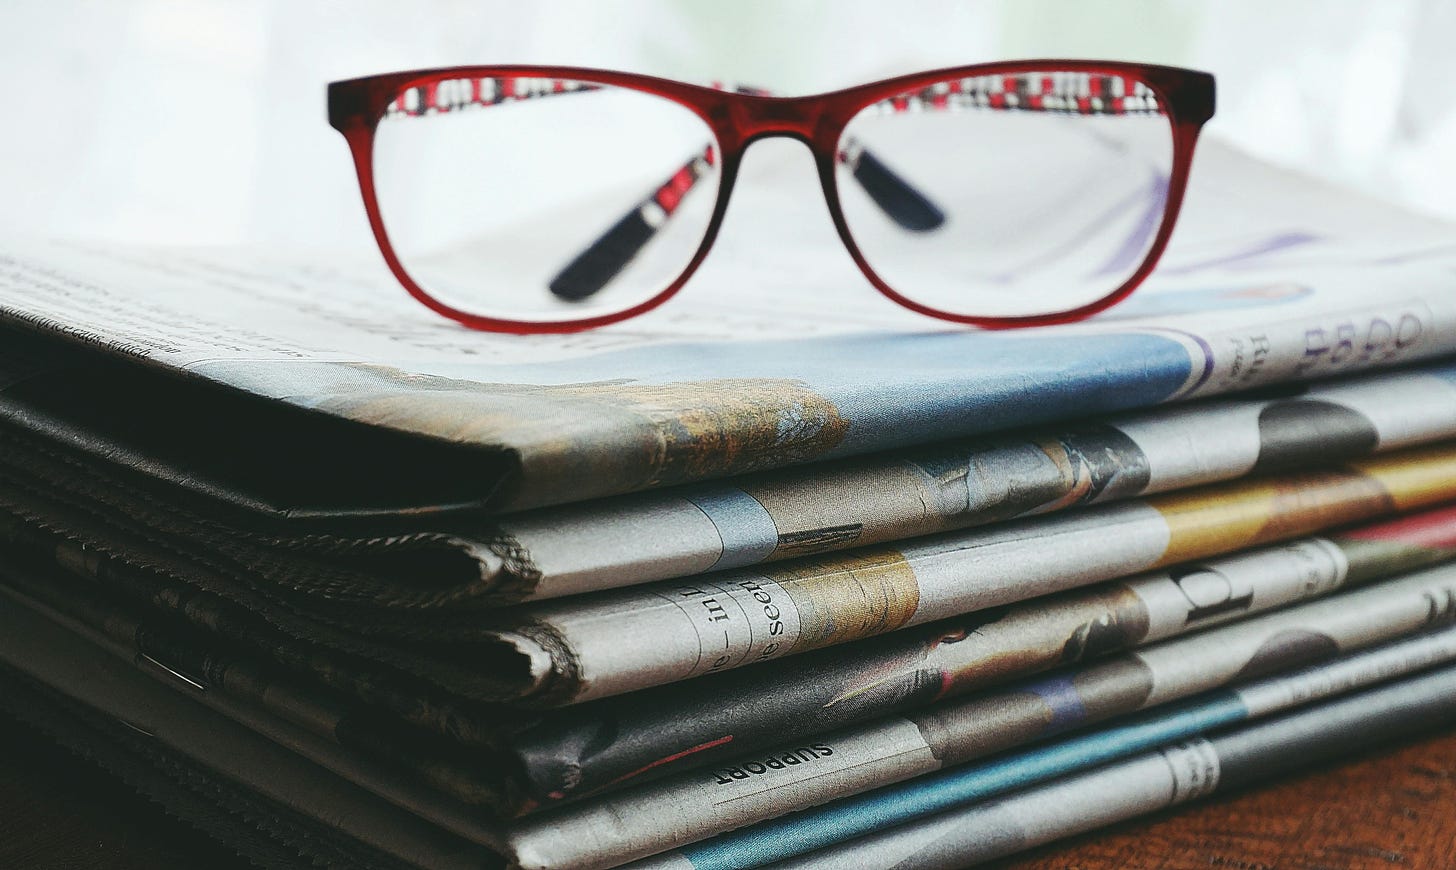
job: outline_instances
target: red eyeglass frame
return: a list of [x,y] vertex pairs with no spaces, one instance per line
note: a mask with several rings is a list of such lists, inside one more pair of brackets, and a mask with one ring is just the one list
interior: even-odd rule
[[[327,101],[329,124],[343,135],[350,147],[369,223],[389,269],[412,296],[436,312],[474,329],[519,334],[576,332],[622,321],[657,308],[677,293],[705,259],[721,225],[745,149],[757,139],[783,135],[804,142],[812,151],[833,224],[855,263],[877,291],[903,306],[930,317],[990,329],[1046,325],[1080,320],[1124,300],[1150,274],[1165,249],[1180,210],[1199,132],[1215,110],[1215,83],[1212,74],[1174,67],[1116,62],[1043,59],[970,65],[920,72],[822,94],[796,97],[775,97],[716,89],[644,75],[583,68],[532,65],[468,66],[391,73],[329,83]],[[373,173],[373,151],[376,128],[390,104],[406,90],[452,79],[489,77],[573,80],[637,90],[670,100],[696,113],[716,136],[721,164],[717,199],[702,242],[683,272],[659,294],[623,311],[581,319],[550,321],[522,321],[489,317],[461,310],[435,299],[412,279],[392,247],[377,201]],[[1173,155],[1163,218],[1145,258],[1130,278],[1102,299],[1073,309],[1041,315],[994,317],[955,314],[926,306],[895,291],[874,272],[852,237],[840,205],[835,164],[844,129],[854,116],[871,104],[949,80],[1053,71],[1127,77],[1151,87],[1171,127]]]

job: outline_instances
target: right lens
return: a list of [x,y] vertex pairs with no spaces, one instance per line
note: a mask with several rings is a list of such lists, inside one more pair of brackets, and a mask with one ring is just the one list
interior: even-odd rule
[[897,293],[936,310],[960,316],[1019,317],[1065,312],[1103,299],[1131,278],[1148,256],[1165,213],[1173,159],[1173,128],[1151,87],[1132,77],[1054,70],[947,80],[870,105],[849,121],[841,142],[836,187],[850,233],[871,269]]
[[507,77],[482,77],[420,82],[403,89],[377,127],[373,157],[376,197],[391,247],[413,281],[438,301],[469,314],[518,321],[572,321],[620,312],[657,296],[685,271],[705,236],[717,194],[719,173],[716,142],[710,129],[692,110],[654,94],[589,81]]

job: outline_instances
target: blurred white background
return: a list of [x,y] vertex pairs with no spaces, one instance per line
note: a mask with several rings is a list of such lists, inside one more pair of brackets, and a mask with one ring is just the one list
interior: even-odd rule
[[8,118],[0,142],[0,229],[156,242],[372,247],[344,142],[324,121],[324,85],[330,80],[392,70],[454,64],[532,62],[619,68],[697,81],[719,78],[760,84],[788,94],[820,91],[901,72],[988,60],[1041,56],[1140,60],[1207,69],[1219,76],[1219,109],[1209,130],[1265,157],[1432,212],[1456,218],[1456,0],[1152,0],[921,2],[628,0],[530,3],[493,0],[90,0],[5,0],[0,5],[0,71],[7,85]]

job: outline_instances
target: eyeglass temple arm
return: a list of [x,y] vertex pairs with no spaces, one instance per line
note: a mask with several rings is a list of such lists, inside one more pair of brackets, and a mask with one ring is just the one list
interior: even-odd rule
[[[640,202],[571,261],[549,283],[550,290],[561,299],[582,300],[598,292],[638,254],[710,165],[713,157],[711,146],[682,165],[665,183]],[[561,94],[597,90],[598,85],[541,78],[499,78],[458,79],[429,83],[402,93],[386,110],[386,118],[422,116]],[[944,212],[880,160],[854,143],[839,154],[839,160],[851,167],[853,177],[880,208],[901,227],[914,232],[933,230],[945,222]],[[755,96],[772,96],[767,90],[743,86],[730,87],[715,82],[712,87]]]
[[[550,291],[559,298],[571,301],[583,300],[598,292],[628,265],[671,215],[683,197],[696,183],[712,164],[711,145],[703,154],[692,158],[675,172],[667,182],[637,204],[571,261],[548,284]],[[945,213],[923,194],[872,154],[852,141],[838,155],[838,160],[851,168],[852,176],[888,217],[905,230],[921,232],[937,229],[945,220]],[[732,89],[737,92],[757,96],[770,96],[769,91],[741,86]]]
[[[1058,112],[1072,114],[1130,114],[1161,113],[1162,109],[1147,85],[1119,75],[1045,75],[985,76],[961,81],[945,82],[883,100],[876,106],[886,113],[954,110],[960,108]],[[662,186],[642,200],[554,276],[547,287],[562,300],[583,301],[601,290],[632,261],[670,216],[684,196],[711,165],[712,148],[688,161]],[[895,223],[911,232],[926,232],[942,226],[946,213],[855,140],[849,138],[837,156],[874,203]],[[771,96],[766,90],[739,86],[736,92],[759,96]]]
[[[583,300],[599,291],[628,265],[672,214],[684,196],[711,167],[714,153],[710,147],[681,166],[667,182],[634,206],[551,279],[547,286],[556,297],[572,301]],[[853,176],[873,201],[897,224],[910,231],[928,231],[943,225],[945,217],[942,211],[870,153],[855,147],[850,153],[841,153],[840,160],[852,167]]]
[[[1163,112],[1148,86],[1116,75],[991,75],[942,83],[882,100],[877,106],[887,112],[955,110],[963,107],[998,110],[1046,111],[1074,114],[1138,114]],[[565,300],[580,301],[598,292],[642,250],[713,162],[712,146],[683,164],[665,183],[629,211],[568,264],[548,284],[551,293]],[[414,116],[565,93],[598,90],[595,84],[556,80],[501,77],[442,81],[406,91],[387,108],[386,117]],[[837,156],[875,204],[900,227],[917,233],[935,229],[944,224],[945,212],[852,138]],[[767,90],[739,86],[731,89],[748,95],[771,96]],[[729,89],[715,82],[714,88]]]

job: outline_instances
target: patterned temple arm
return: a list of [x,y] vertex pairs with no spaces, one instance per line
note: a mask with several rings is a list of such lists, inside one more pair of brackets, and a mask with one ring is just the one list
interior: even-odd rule
[[[618,221],[561,270],[547,286],[559,298],[571,301],[584,300],[599,291],[628,265],[676,208],[684,196],[712,166],[714,150],[710,147],[683,165],[665,183],[639,202]],[[936,205],[874,156],[856,146],[854,163],[849,163],[853,176],[873,201],[897,224],[910,231],[927,231],[942,225],[946,216]],[[730,86],[715,81],[711,87],[752,96],[774,96],[770,91],[746,86]],[[842,152],[838,159],[848,164],[847,154]]]
[[[1128,77],[1082,73],[1029,73],[975,77],[945,82],[885,99],[870,108],[883,113],[973,110],[1026,111],[1089,115],[1161,114],[1165,113],[1151,87]],[[682,164],[667,181],[647,195],[568,264],[548,284],[552,293],[563,300],[581,301],[597,293],[630,263],[714,163],[714,151],[711,145]],[[385,118],[424,116],[527,99],[600,89],[595,84],[540,78],[457,78],[425,84],[405,91],[386,109]],[[855,140],[847,139],[837,156],[873,202],[896,224],[914,233],[939,228],[945,221],[944,211]],[[754,96],[773,96],[763,89],[714,83],[713,88]]]
[[[661,185],[641,200],[568,264],[549,283],[550,290],[560,298],[573,301],[584,300],[599,291],[628,265],[672,214],[687,193],[713,165],[714,149],[710,146],[686,161]],[[599,86],[590,83],[538,78],[485,77],[452,79],[423,84],[405,91],[386,108],[385,119],[427,116],[555,95],[599,90]],[[874,156],[855,147],[851,164],[848,150],[839,157],[852,167],[853,176],[888,216],[906,230],[923,231],[939,227],[945,219],[942,211]],[[754,96],[772,96],[768,91],[748,87],[730,87],[715,82],[711,87]]]
[[929,87],[903,93],[879,102],[873,107],[884,113],[973,109],[1045,112],[1088,115],[1144,115],[1165,113],[1153,90],[1144,83],[1125,76],[1061,72],[981,76],[937,83]]

